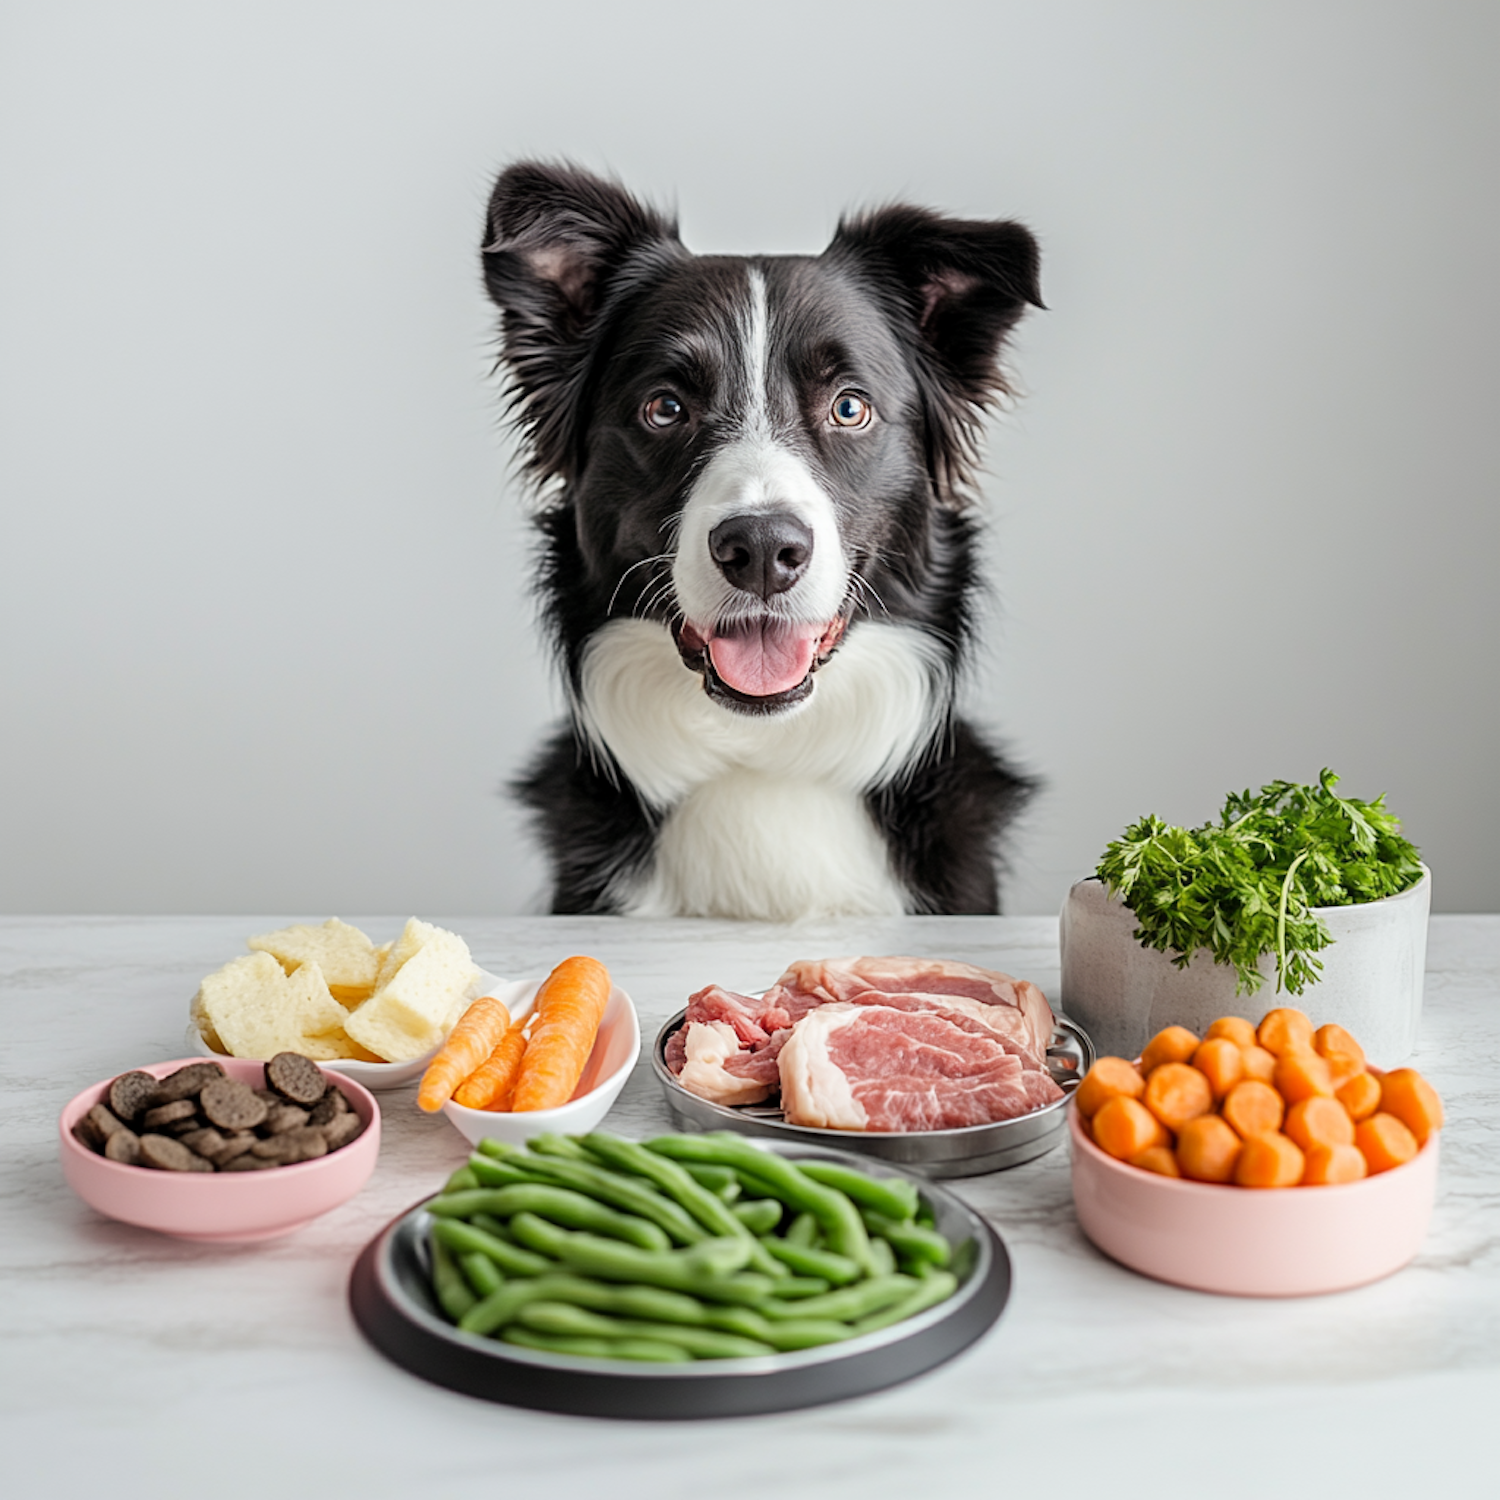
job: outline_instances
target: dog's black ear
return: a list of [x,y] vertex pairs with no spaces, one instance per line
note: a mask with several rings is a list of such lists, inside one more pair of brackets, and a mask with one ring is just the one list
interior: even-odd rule
[[587,365],[589,339],[612,284],[627,265],[641,260],[643,250],[683,254],[675,224],[641,203],[619,186],[572,166],[522,161],[501,172],[491,195],[481,252],[486,289],[502,312],[503,358],[511,370],[513,404],[530,443],[529,467],[541,477],[572,473],[576,406]]
[[972,475],[982,411],[1008,389],[997,360],[1005,338],[1029,305],[1041,307],[1038,244],[1029,230],[1015,221],[970,221],[947,218],[920,208],[899,205],[841,222],[827,253],[831,258],[854,261],[870,278],[912,340],[927,418],[929,466],[938,497],[957,504]]

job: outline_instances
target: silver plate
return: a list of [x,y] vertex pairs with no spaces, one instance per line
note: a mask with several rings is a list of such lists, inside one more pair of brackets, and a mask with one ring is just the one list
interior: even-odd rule
[[[427,1253],[428,1216],[420,1203],[396,1219],[365,1247],[351,1275],[349,1298],[357,1324],[378,1350],[415,1375],[469,1395],[515,1405],[594,1416],[657,1419],[711,1418],[800,1409],[885,1388],[946,1362],[981,1337],[998,1319],[1009,1297],[1012,1270],[1004,1243],[979,1213],[943,1189],[924,1182],[920,1189],[940,1231],[953,1243],[959,1286],[949,1299],[898,1324],[842,1342],[795,1352],[751,1358],[702,1360],[680,1365],[633,1364],[532,1350],[459,1330],[438,1313],[431,1290]],[[823,1159],[856,1166],[847,1153],[789,1142],[765,1142],[765,1147],[792,1160]],[[871,1176],[904,1176],[900,1169],[875,1165]]]
[[676,1123],[694,1130],[732,1129],[746,1135],[771,1137],[852,1152],[918,1170],[932,1178],[972,1176],[1016,1166],[1044,1154],[1064,1139],[1067,1100],[1095,1059],[1094,1046],[1083,1029],[1063,1016],[1055,1016],[1053,1038],[1047,1054],[1048,1071],[1064,1092],[1061,1100],[1011,1120],[945,1130],[904,1132],[860,1132],[807,1127],[786,1123],[777,1104],[723,1106],[701,1098],[684,1089],[664,1062],[667,1042],[685,1022],[685,1009],[672,1016],[658,1032],[652,1051],[652,1065]]

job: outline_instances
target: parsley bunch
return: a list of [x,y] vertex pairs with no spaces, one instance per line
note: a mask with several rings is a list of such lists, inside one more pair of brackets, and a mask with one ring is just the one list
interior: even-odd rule
[[1335,794],[1338,777],[1325,767],[1316,787],[1276,781],[1252,793],[1229,794],[1218,822],[1190,830],[1171,826],[1153,815],[1141,819],[1107,847],[1095,873],[1137,916],[1136,941],[1163,952],[1174,952],[1173,964],[1184,969],[1198,949],[1208,949],[1217,964],[1232,965],[1237,971],[1236,993],[1254,994],[1263,981],[1257,962],[1263,953],[1277,954],[1278,988],[1299,995],[1323,968],[1314,955],[1334,941],[1312,907],[1359,904],[1394,894],[1416,885],[1422,873],[1417,849],[1399,833],[1399,820],[1385,810],[1383,795],[1370,804]]

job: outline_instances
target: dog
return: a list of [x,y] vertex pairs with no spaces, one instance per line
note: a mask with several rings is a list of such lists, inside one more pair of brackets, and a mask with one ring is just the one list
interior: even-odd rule
[[1005,338],[1029,306],[1041,307],[1038,243],[1021,223],[960,220],[899,204],[844,220],[820,256],[696,256],[682,246],[675,223],[615,184],[570,165],[523,161],[501,171],[491,196],[481,254],[485,289],[500,311],[501,361],[530,476],[541,485],[539,598],[569,694],[570,717],[514,785],[552,858],[552,911],[784,920],[845,914],[996,912],[999,837],[1032,788],[955,710],[955,690],[972,635],[977,536],[970,491],[983,412],[1007,390],[997,362]]

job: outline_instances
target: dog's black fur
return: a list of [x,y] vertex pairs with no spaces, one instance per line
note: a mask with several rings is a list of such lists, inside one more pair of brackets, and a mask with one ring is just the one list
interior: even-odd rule
[[[962,221],[899,205],[842,222],[822,256],[748,259],[691,256],[672,223],[613,184],[571,167],[522,162],[501,173],[491,198],[482,254],[485,286],[502,313],[503,357],[532,475],[546,486],[539,586],[547,623],[575,696],[585,646],[606,621],[633,616],[681,626],[664,545],[737,398],[718,351],[734,340],[734,302],[750,265],[762,275],[778,309],[777,350],[786,372],[774,418],[833,501],[853,575],[845,615],[853,632],[867,619],[912,622],[942,644],[952,685],[971,635],[976,527],[967,503],[983,410],[1005,389],[996,361],[1005,337],[1029,304],[1041,307],[1036,241],[1019,223]],[[952,700],[925,749],[895,780],[864,792],[912,911],[977,914],[997,910],[997,838],[1031,789],[952,708]],[[651,863],[661,816],[573,722],[557,733],[516,786],[553,858],[555,912],[617,910],[621,886]],[[818,419],[839,382],[875,386],[880,422],[854,444]],[[649,431],[639,416],[667,371],[694,415],[671,432]],[[724,697],[711,666],[684,645],[685,668],[703,669],[706,690]]]

